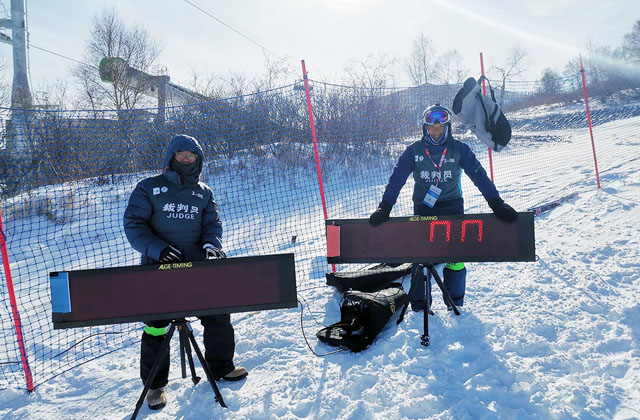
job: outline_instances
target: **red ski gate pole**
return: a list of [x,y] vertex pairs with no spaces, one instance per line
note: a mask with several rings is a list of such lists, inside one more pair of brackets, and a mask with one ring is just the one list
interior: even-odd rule
[[27,354],[23,336],[19,313],[13,285],[8,256],[8,252],[6,246],[6,239],[2,223],[1,210],[0,213],[0,251],[1,253],[8,291],[17,340],[20,352],[21,360],[25,376],[28,392],[32,392],[34,388],[32,376],[28,362]]
[[[305,61],[301,60],[306,99],[312,137],[314,148],[314,152],[319,185],[320,192],[323,208],[325,221],[328,217],[325,195],[323,186],[323,182],[320,162],[317,141],[314,119],[310,97],[310,93],[307,74],[306,70]],[[332,271],[336,273],[335,264],[332,264]]]
[[600,182],[596,156],[595,145],[592,127],[592,123],[590,115],[590,111],[589,107],[587,90],[586,83],[585,72],[581,55],[580,56],[580,70],[582,77],[583,88],[584,94],[588,125],[590,134],[594,162],[597,184],[597,188],[600,189]]

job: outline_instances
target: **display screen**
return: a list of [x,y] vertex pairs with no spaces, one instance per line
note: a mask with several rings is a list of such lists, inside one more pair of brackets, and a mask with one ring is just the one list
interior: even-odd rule
[[383,262],[396,263],[409,262],[424,263],[457,262],[522,261],[535,261],[535,249],[533,212],[522,212],[515,223],[505,223],[492,214],[477,214],[442,216],[418,216],[391,218],[386,222],[376,227],[371,227],[368,223],[368,219],[331,219],[326,221],[328,258],[328,263],[356,263]]
[[54,328],[66,328],[195,316],[297,307],[294,255],[290,254],[230,258],[215,260],[71,271],[50,273],[52,304],[52,315]]

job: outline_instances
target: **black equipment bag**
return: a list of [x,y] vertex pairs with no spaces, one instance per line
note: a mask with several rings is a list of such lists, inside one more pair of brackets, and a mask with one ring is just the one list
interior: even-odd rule
[[332,346],[343,347],[355,352],[359,352],[369,347],[373,342],[375,338],[394,314],[408,303],[409,298],[400,284],[392,284],[392,286],[373,293],[354,291],[347,291],[343,295],[340,307],[341,321],[320,330],[316,335],[318,339]]
[[333,286],[339,291],[344,292],[350,289],[367,292],[374,292],[387,287],[395,280],[408,274],[411,272],[411,264],[402,264],[394,266],[383,263],[366,270],[350,271],[342,271],[334,273],[326,273],[326,285]]
[[456,95],[454,99],[452,109],[458,120],[462,125],[470,129],[476,136],[481,141],[493,150],[499,152],[505,147],[511,138],[511,128],[509,123],[504,114],[496,102],[493,88],[489,85],[491,97],[482,94],[480,86],[482,79],[488,81],[485,76],[483,76],[477,81],[472,77],[468,78]]

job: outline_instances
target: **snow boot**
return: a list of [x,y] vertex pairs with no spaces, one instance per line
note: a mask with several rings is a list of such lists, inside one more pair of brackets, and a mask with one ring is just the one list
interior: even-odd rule
[[164,407],[167,401],[165,391],[163,386],[162,388],[154,389],[149,390],[147,397],[147,401],[148,405],[151,410],[158,410]]
[[216,378],[228,381],[238,381],[243,379],[248,376],[248,372],[246,368],[240,366],[235,368],[230,372],[220,378]]

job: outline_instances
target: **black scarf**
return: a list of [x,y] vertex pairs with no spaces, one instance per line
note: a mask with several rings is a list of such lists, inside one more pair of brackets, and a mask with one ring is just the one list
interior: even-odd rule
[[178,162],[175,158],[171,160],[170,165],[170,169],[178,173],[181,179],[183,184],[187,187],[193,187],[197,185],[199,181],[200,170],[199,167],[199,156],[194,163],[186,165]]

